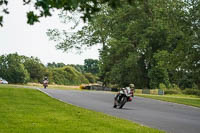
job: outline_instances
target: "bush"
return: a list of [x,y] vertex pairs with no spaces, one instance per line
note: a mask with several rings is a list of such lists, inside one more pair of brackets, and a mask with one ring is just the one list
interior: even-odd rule
[[167,87],[166,88],[165,84],[161,83],[159,85],[159,89],[165,90]]
[[182,92],[180,90],[172,89],[166,89],[164,92],[164,94],[180,94]]
[[181,89],[177,86],[179,85],[173,84],[169,86],[171,87],[169,88],[181,91]]
[[192,89],[186,88],[188,89],[183,90],[183,93],[189,95],[195,95],[200,96],[200,90],[196,89]]
[[198,88],[197,84],[193,83],[192,86],[193,89],[198,89]]
[[74,68],[69,66],[64,66],[66,67],[59,68],[55,68],[51,70],[52,72],[53,78],[53,82],[57,83],[55,84],[71,85],[79,85],[83,83],[87,83],[85,84],[89,83],[87,79],[86,79],[84,75],[83,75]]
[[90,83],[95,83],[96,82],[96,78],[93,74],[89,73],[85,73],[84,75],[87,79],[89,82]]
[[180,88],[175,84],[170,84],[169,87],[169,89],[164,89],[164,93],[167,94],[181,94],[182,92]]

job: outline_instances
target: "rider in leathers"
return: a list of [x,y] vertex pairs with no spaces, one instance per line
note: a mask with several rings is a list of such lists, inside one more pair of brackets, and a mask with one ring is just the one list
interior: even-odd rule
[[48,85],[48,78],[46,76],[43,80],[43,85],[45,89]]
[[[124,95],[129,96],[130,100],[132,96],[133,98],[134,96],[134,86],[135,88],[134,84],[129,84],[129,87],[121,88],[120,91],[123,91],[123,94],[126,94]],[[114,99],[115,99],[114,106],[112,107],[116,108],[118,103],[117,100],[119,96],[119,102],[121,100],[121,96],[120,92],[118,92]]]

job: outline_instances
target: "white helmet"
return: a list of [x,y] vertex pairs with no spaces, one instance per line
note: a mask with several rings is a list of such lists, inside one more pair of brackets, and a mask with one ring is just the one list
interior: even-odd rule
[[133,84],[129,84],[130,89],[131,88],[134,88],[136,86]]

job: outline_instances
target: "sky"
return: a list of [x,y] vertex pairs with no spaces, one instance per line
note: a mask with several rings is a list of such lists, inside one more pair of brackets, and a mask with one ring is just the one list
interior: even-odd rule
[[75,52],[68,53],[64,53],[60,50],[56,50],[55,46],[56,44],[57,43],[49,40],[47,35],[46,34],[47,29],[51,29],[55,28],[62,29],[69,29],[70,24],[67,25],[61,24],[57,15],[55,15],[51,17],[40,19],[40,23],[37,23],[32,26],[31,26],[26,23],[27,19],[26,16],[26,12],[30,10],[33,10],[32,6],[23,6],[22,1],[23,0],[11,0],[13,1],[9,1],[9,6],[8,6],[10,14],[8,15],[4,15],[4,20],[3,27],[0,27],[0,55],[13,53],[17,53],[16,52],[20,55],[24,55],[30,57],[32,56],[40,59],[42,63],[46,65],[49,62],[54,62],[58,63],[61,62],[67,64],[84,64],[84,60],[87,59],[98,59],[99,55],[98,50],[101,47],[97,46],[94,46],[88,50],[83,52],[82,54],[78,54]]

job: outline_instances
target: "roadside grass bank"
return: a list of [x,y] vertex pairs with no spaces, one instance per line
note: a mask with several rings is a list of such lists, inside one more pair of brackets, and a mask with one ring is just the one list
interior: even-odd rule
[[21,87],[22,88],[17,88],[13,86],[11,87],[8,85],[0,85],[0,133],[46,133],[128,133],[165,133],[162,131],[139,125],[130,121],[121,119],[97,112],[88,110],[78,107],[61,102],[50,97],[44,94],[39,91],[34,89],[30,89]]
[[177,95],[179,94],[175,95],[158,95],[142,94],[136,94],[134,95],[139,96],[141,97],[154,99],[159,100],[170,102],[181,104],[187,105],[191,106],[200,107],[200,97],[192,95],[182,95],[184,94]]
[[[80,87],[81,86],[74,86],[60,85],[52,84],[48,84],[48,87],[46,88],[53,89],[70,90],[81,90]],[[29,83],[24,85],[16,84],[14,84],[10,86],[23,87],[27,87],[25,86],[30,87],[36,88],[34,87],[43,88],[43,85],[38,83]]]

